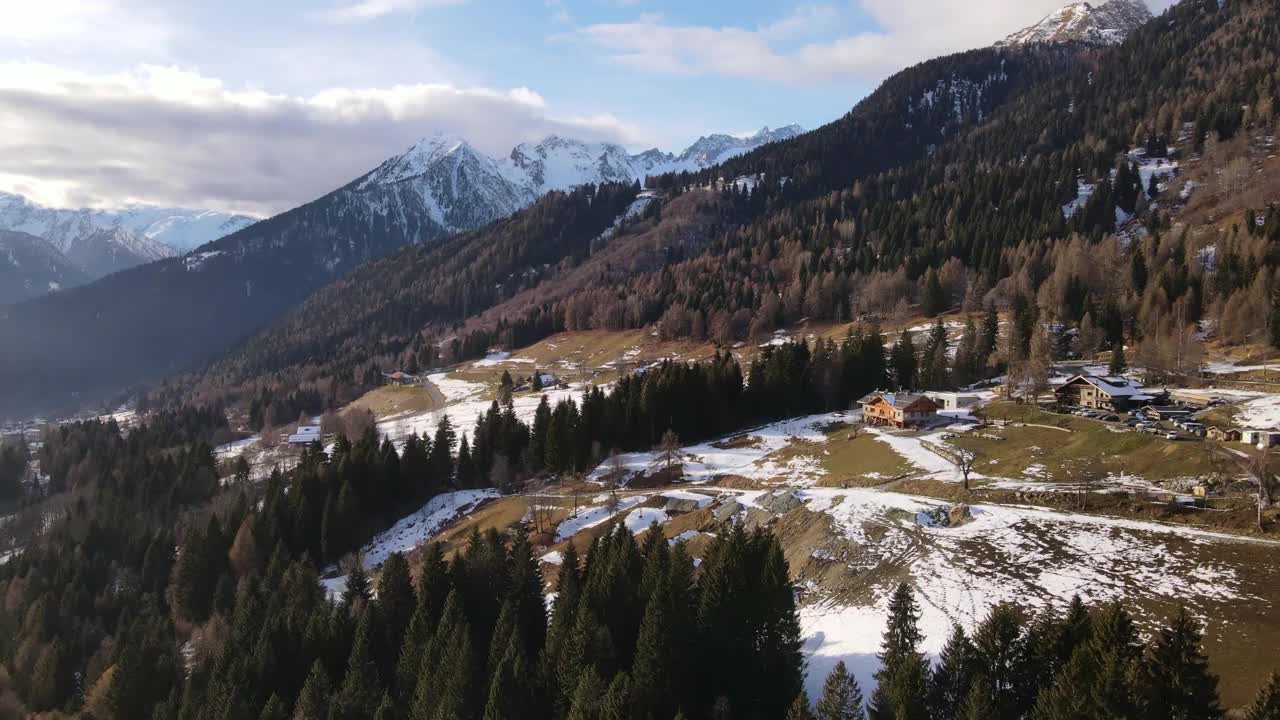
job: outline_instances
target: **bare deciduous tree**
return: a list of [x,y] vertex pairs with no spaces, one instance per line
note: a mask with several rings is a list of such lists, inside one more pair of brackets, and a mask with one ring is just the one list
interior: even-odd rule
[[952,458],[952,462],[958,472],[962,477],[963,487],[965,491],[970,491],[970,477],[978,459],[978,455],[975,451],[964,448],[957,448],[953,453]]

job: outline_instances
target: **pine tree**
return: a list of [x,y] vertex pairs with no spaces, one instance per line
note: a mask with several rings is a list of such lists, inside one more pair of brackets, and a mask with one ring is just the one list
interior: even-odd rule
[[527,655],[519,624],[513,622],[505,651],[491,674],[483,720],[516,720],[533,716],[537,703],[533,681],[533,669]]
[[1244,712],[1243,720],[1280,720],[1280,672],[1273,672],[1257,696]]
[[996,349],[999,336],[999,317],[995,305],[987,305],[985,312],[976,352],[976,361],[979,367],[984,368],[988,366]]
[[397,710],[396,706],[389,693],[384,692],[376,712],[373,717],[373,720],[399,720],[400,716]]
[[673,653],[673,644],[666,615],[666,608],[670,595],[666,576],[658,581],[651,595],[640,627],[632,673],[632,698],[638,718],[661,718],[670,716],[675,707],[674,688],[667,664]]
[[890,363],[892,367],[895,386],[898,390],[906,391],[911,390],[916,386],[917,360],[914,346],[910,334],[907,330],[903,330],[891,350],[890,355]]
[[923,639],[918,627],[920,614],[910,587],[902,582],[895,591],[889,606],[890,615],[884,635],[880,654],[881,668],[876,674],[877,687],[871,698],[868,715],[871,720],[924,720],[928,719],[927,704],[927,660],[918,648]]
[[384,561],[379,579],[377,600],[383,633],[379,646],[380,653],[379,666],[384,672],[390,672],[396,665],[404,639],[417,605],[408,564],[402,553],[394,552]]
[[839,661],[824,682],[823,694],[816,705],[815,720],[865,720],[862,692],[855,678],[849,674],[845,662]]
[[977,671],[989,684],[989,697],[1000,719],[1017,719],[1034,698],[1035,678],[1031,676],[1026,640],[1022,632],[1021,618],[1011,604],[1001,603],[992,608],[988,616],[975,632],[973,638],[974,658]]
[[336,699],[336,703],[340,717],[358,720],[371,717],[377,709],[381,693],[381,686],[374,654],[374,645],[379,639],[377,628],[377,605],[366,605],[358,624],[344,679]]
[[481,671],[480,660],[473,650],[470,627],[464,622],[453,634],[438,670],[443,675],[433,720],[465,720],[476,717],[482,708],[478,708],[478,695],[483,689],[480,684]]
[[567,716],[567,720],[597,720],[600,716],[601,700],[607,689],[592,668],[588,668],[581,673],[575,690],[572,695],[570,710]]
[[1089,690],[1093,702],[1103,717],[1123,718],[1136,716],[1138,701],[1134,684],[1135,669],[1140,657],[1137,631],[1131,616],[1118,602],[1106,607],[1095,622],[1088,649],[1092,656],[1096,672]]
[[973,684],[957,714],[958,720],[1001,720],[1002,716],[997,710],[991,694],[992,682],[980,675],[975,678]]
[[615,676],[601,702],[599,720],[632,720],[632,687],[629,674],[625,672],[620,672]]
[[313,664],[307,679],[304,684],[294,709],[293,720],[327,720],[330,712],[330,680],[321,660],[317,659]]
[[1224,713],[1218,702],[1217,679],[1208,669],[1208,662],[1201,649],[1201,635],[1196,623],[1184,609],[1180,608],[1167,627],[1163,627],[1151,643],[1141,666],[1143,670],[1142,686],[1144,697],[1144,711],[1149,717],[1174,718],[1181,720],[1217,720]]
[[937,272],[933,267],[927,271],[922,305],[925,313],[928,317],[934,317],[945,311],[949,305],[945,290],[942,286]]
[[349,611],[359,603],[365,603],[373,596],[368,576],[363,567],[363,558],[357,555],[347,559],[350,567],[345,586],[340,602],[340,606]]
[[1127,368],[1127,361],[1125,355],[1123,341],[1118,341],[1113,344],[1111,356],[1108,368],[1109,375],[1114,376],[1119,376],[1123,374]]
[[930,678],[929,702],[931,717],[937,720],[958,720],[960,713],[974,680],[975,660],[975,650],[971,641],[959,625],[955,625],[940,655],[938,664]]
[[795,698],[789,707],[785,716],[785,720],[814,720],[814,716],[811,710],[809,699],[806,693],[802,690]]
[[258,720],[287,720],[288,716],[287,707],[280,697],[273,693],[267,701],[258,717]]
[[454,475],[453,457],[452,453],[456,439],[456,434],[449,418],[446,413],[439,420],[432,444],[429,460],[432,475],[439,483],[451,483]]

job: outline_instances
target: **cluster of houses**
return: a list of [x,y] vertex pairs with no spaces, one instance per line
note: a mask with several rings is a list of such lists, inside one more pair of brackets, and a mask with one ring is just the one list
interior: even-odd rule
[[[1131,412],[1142,409],[1148,416],[1175,421],[1188,417],[1194,412],[1189,406],[1207,407],[1215,403],[1216,399],[1207,394],[1175,391],[1154,391],[1146,388],[1136,380],[1120,377],[1104,377],[1088,375],[1077,375],[1055,390],[1058,404],[1114,412]],[[1208,438],[1224,442],[1237,442],[1258,447],[1260,449],[1280,445],[1280,431],[1270,429],[1210,427],[1205,434]]]
[[[1147,418],[1186,424],[1186,428],[1201,427],[1190,420],[1196,407],[1207,407],[1220,401],[1203,393],[1185,393],[1147,388],[1139,381],[1127,377],[1079,374],[1054,389],[1056,405],[1099,411],[1103,413],[1137,413]],[[960,392],[929,392],[919,393],[876,391],[857,401],[863,412],[863,421],[869,425],[902,429],[927,427],[944,420],[950,421],[980,402],[980,395]],[[1244,428],[1222,428],[1212,427],[1200,433],[1212,439],[1224,442],[1237,442],[1262,448],[1280,445],[1280,430]]]

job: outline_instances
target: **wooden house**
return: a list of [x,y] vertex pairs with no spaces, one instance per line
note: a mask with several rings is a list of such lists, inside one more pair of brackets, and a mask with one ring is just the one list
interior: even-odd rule
[[927,423],[936,418],[941,405],[924,394],[876,392],[866,396],[859,401],[863,411],[863,421],[871,425],[901,428],[916,427]]

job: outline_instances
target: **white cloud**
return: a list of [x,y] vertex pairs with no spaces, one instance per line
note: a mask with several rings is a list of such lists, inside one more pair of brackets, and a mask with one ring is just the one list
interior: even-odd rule
[[341,23],[366,21],[393,14],[410,13],[427,8],[460,5],[468,0],[358,0],[360,1],[343,5],[327,10],[314,13],[313,17],[326,22]]
[[3,19],[0,23],[0,44],[12,45],[23,50],[39,47],[91,46],[100,51],[117,51],[158,53],[166,51],[173,41],[174,32],[168,25],[152,15],[122,5],[116,0],[11,0],[0,3]]
[[[657,16],[643,16],[632,22],[595,24],[579,28],[572,36],[602,51],[612,60],[631,67],[672,74],[709,75],[792,82],[852,79],[874,81],[924,59],[991,44],[1008,33],[1029,25],[1063,4],[1063,0],[861,0],[857,4],[875,28],[840,38],[806,42],[794,42],[832,25],[838,13],[828,5],[807,5],[774,22],[755,29],[672,24]],[[1172,0],[1147,0],[1155,12],[1168,7]]]
[[218,79],[174,67],[143,66],[128,72],[96,75],[38,63],[0,63],[0,156],[5,158],[0,190],[19,192],[53,204],[108,206],[144,202],[268,214],[308,201],[348,182],[425,135],[438,130],[464,135],[486,153],[505,154],[514,143],[556,133],[589,139],[635,142],[639,133],[610,115],[557,116],[544,98],[526,87],[507,90],[437,84],[398,85],[382,88],[332,88],[303,97],[228,87]]

